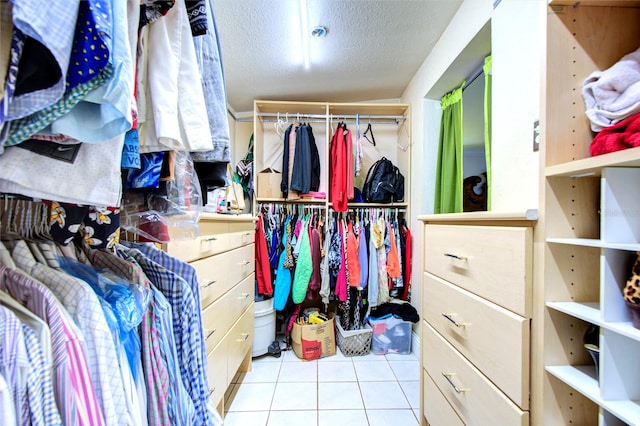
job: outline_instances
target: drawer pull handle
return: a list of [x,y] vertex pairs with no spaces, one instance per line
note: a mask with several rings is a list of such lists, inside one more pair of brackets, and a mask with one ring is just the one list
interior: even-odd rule
[[440,374],[442,374],[451,386],[452,386],[456,393],[461,394],[459,393],[464,393],[468,391],[470,391],[470,389],[466,388],[460,388],[456,386],[453,382],[451,378],[455,375],[455,373],[451,373],[443,372]]
[[466,256],[462,256],[451,253],[444,253],[445,256],[450,257],[455,259],[460,260],[468,261],[470,259]]
[[249,337],[249,333],[243,333],[239,336],[242,336],[238,339],[236,340],[239,342],[245,342]]
[[206,242],[210,242],[217,241],[217,237],[213,237],[209,238],[203,240]]
[[248,261],[245,261],[239,264],[242,266],[245,266],[250,264],[251,262],[247,260]]
[[244,236],[249,236],[253,233],[249,232],[247,232],[242,235]]
[[207,339],[213,335],[216,331],[216,329],[207,329],[204,331],[207,331],[207,335],[206,335],[205,339]]
[[199,286],[202,288],[207,288],[216,283],[218,281],[216,280],[212,280],[208,282],[207,283],[207,284]]
[[240,297],[239,295],[238,298],[240,300],[245,300],[249,298],[250,294],[251,293],[241,293]]
[[443,318],[444,317],[454,325],[459,328],[465,327],[468,324],[464,323],[458,322],[453,319],[453,316],[456,314],[450,314],[442,313]]

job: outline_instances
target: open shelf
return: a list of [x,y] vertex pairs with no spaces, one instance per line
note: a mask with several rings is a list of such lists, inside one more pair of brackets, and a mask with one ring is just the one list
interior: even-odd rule
[[547,307],[597,325],[601,325],[600,304],[596,302],[547,302]]
[[560,244],[589,247],[605,248],[629,251],[640,251],[640,243],[617,243],[607,242],[597,239],[575,238],[547,238],[546,241],[553,244]]
[[601,398],[595,367],[589,366],[547,366],[546,371],[579,392],[604,409],[629,425],[636,425],[640,424],[640,401],[632,400],[607,401]]

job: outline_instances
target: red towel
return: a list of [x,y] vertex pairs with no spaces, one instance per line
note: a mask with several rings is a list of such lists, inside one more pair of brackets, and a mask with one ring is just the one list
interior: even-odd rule
[[596,136],[591,143],[590,148],[591,155],[595,156],[640,146],[640,113],[633,115],[622,121],[613,125],[606,127],[600,132]]

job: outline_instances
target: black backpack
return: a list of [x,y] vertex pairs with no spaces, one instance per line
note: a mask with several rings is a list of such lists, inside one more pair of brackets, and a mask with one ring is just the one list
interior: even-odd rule
[[389,203],[402,201],[404,197],[404,177],[396,166],[389,160],[384,157],[376,162],[369,168],[363,187],[363,197],[365,202],[372,203]]

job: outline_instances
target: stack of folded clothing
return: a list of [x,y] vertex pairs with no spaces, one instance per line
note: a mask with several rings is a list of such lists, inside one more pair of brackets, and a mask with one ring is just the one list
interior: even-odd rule
[[586,114],[591,122],[591,127],[594,132],[599,132],[605,128],[621,121],[640,111],[640,49],[626,55],[607,70],[593,72],[584,82],[582,92],[586,107]]

